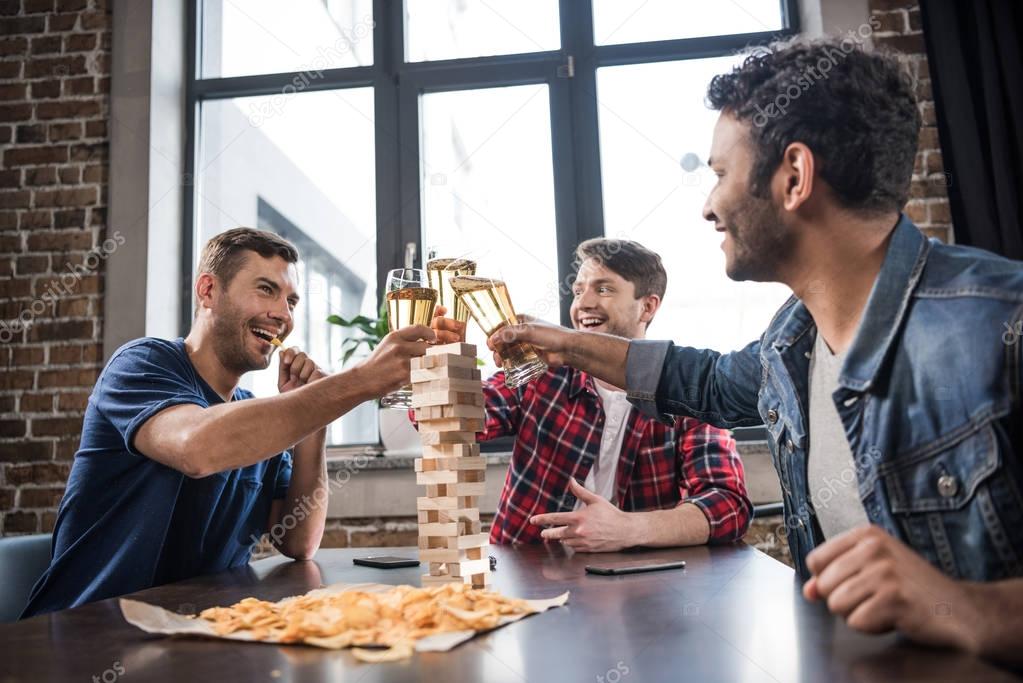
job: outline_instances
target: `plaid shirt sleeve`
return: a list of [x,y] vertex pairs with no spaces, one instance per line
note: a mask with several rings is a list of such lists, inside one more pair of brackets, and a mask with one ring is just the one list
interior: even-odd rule
[[505,375],[504,371],[499,371],[483,382],[484,403],[486,411],[484,430],[477,435],[478,439],[482,441],[497,438],[503,436],[517,434],[521,419],[521,397],[520,390],[507,387],[505,383]]
[[682,418],[683,435],[678,441],[678,453],[681,463],[679,485],[685,496],[682,503],[691,503],[700,508],[707,518],[710,528],[708,543],[724,543],[742,539],[751,524],[753,507],[747,493],[743,467],[730,432],[690,418]]

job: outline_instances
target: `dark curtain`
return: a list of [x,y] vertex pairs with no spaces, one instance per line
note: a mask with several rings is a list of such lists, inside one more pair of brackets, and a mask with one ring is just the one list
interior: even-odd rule
[[1023,260],[1023,228],[1020,197],[1023,193],[1023,60],[1020,43],[1023,33],[1023,4],[1017,0],[919,0],[943,160],[948,179],[948,192],[956,242],[989,250],[1014,259]]

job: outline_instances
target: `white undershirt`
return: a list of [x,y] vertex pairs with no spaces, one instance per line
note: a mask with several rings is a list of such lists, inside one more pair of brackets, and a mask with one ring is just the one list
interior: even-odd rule
[[[616,495],[616,475],[625,433],[626,422],[632,405],[628,402],[626,392],[622,391],[605,389],[595,382],[594,384],[601,400],[605,416],[598,457],[594,461],[584,482],[584,486],[614,504]],[[576,511],[584,505],[578,499],[575,505]]]

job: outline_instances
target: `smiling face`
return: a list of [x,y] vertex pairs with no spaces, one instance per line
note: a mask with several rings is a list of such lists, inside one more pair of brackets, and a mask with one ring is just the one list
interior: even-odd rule
[[703,210],[705,220],[714,222],[716,230],[725,236],[721,246],[726,256],[726,273],[732,280],[776,281],[781,266],[792,253],[795,237],[790,228],[784,224],[780,213],[771,197],[762,198],[752,195],[750,184],[750,173],[753,161],[747,126],[728,113],[722,112],[714,129],[709,165],[719,180],[708,197]]
[[600,263],[599,259],[589,258],[580,265],[573,287],[573,299],[570,310],[573,326],[579,330],[602,332],[628,338],[640,338],[644,336],[646,327],[652,319],[660,303],[660,298],[655,295],[636,298],[634,284]]
[[225,288],[214,276],[204,272],[199,278],[214,278],[210,310],[213,347],[219,361],[224,367],[240,375],[248,371],[265,369],[269,364],[274,347],[269,340],[275,336],[283,340],[293,329],[293,311],[298,302],[297,267],[278,256],[264,257],[252,251],[246,251],[242,265]]

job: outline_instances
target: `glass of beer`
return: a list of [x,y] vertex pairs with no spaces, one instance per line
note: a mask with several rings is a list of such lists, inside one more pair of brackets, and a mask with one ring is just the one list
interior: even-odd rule
[[[388,273],[385,296],[387,307],[388,328],[392,331],[415,325],[429,326],[433,316],[438,296],[436,290],[429,287],[427,275],[423,269],[409,268],[393,269]],[[411,406],[412,388],[408,385],[381,398],[381,405],[388,408],[408,410]]]
[[464,326],[467,322],[470,314],[467,306],[457,295],[449,282],[453,277],[474,275],[477,267],[476,262],[467,258],[431,258],[425,265],[430,287],[436,290],[438,294],[438,304],[447,308],[447,316],[463,324],[462,340],[465,336]]
[[[450,282],[451,286],[487,336],[491,336],[504,326],[519,324],[505,282],[501,280],[471,275],[451,277]],[[504,383],[509,387],[516,387],[529,381],[546,371],[547,366],[538,356],[535,350],[529,344],[515,343],[502,350],[503,368],[506,374]]]

